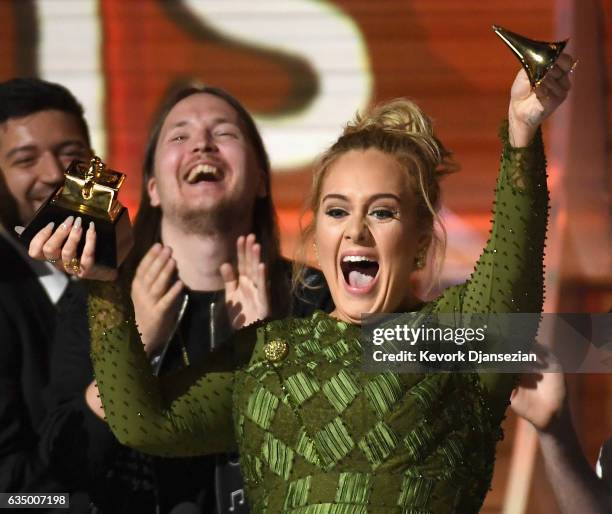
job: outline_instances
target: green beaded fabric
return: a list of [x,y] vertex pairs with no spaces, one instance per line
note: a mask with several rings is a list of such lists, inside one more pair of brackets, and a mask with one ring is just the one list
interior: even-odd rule
[[[161,379],[153,376],[134,325],[131,309],[117,286],[97,283],[90,286],[90,321],[94,369],[109,424],[119,441],[142,451],[165,456],[186,456],[239,449],[249,503],[254,514],[407,514],[476,513],[480,509],[491,479],[497,441],[501,438],[500,426],[515,377],[511,375],[477,374],[369,374],[362,371],[360,328],[334,319],[320,311],[305,319],[290,319],[256,324],[235,334],[233,344],[201,364]],[[543,254],[548,202],[544,155],[539,134],[529,148],[513,149],[505,142],[497,188],[491,237],[468,283],[447,289],[441,297],[422,308],[432,313],[541,312],[543,297]]]

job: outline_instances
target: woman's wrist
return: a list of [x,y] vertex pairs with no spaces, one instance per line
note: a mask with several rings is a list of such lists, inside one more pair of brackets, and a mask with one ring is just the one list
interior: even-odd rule
[[509,108],[508,117],[508,139],[511,146],[515,148],[521,148],[529,146],[537,131],[538,126],[533,126],[516,118],[513,113],[511,108]]

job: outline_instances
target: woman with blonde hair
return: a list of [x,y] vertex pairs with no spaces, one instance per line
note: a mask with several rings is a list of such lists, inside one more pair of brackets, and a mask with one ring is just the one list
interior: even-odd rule
[[[247,487],[247,497],[254,514],[478,513],[490,483],[500,426],[515,380],[513,374],[431,374],[365,373],[362,369],[361,314],[394,312],[457,313],[540,312],[543,298],[542,265],[548,201],[544,155],[538,126],[567,96],[572,58],[564,54],[535,91],[521,70],[512,87],[508,124],[502,132],[503,148],[491,236],[470,280],[447,290],[433,302],[422,303],[409,286],[412,272],[422,267],[433,240],[440,177],[451,168],[448,152],[435,136],[429,118],[412,102],[397,99],[350,123],[335,144],[322,157],[315,172],[312,198],[313,222],[307,233],[316,245],[318,259],[337,308],[329,315],[318,310],[309,318],[262,321],[268,313],[266,276],[254,239],[239,237],[237,271],[227,262],[221,269],[229,296],[242,308],[233,325],[252,324],[234,334],[233,343],[203,363],[161,380],[152,375],[135,327],[130,302],[116,285],[97,282],[90,283],[90,323],[94,368],[109,425],[122,443],[153,454],[183,456],[239,449]],[[156,257],[148,256],[140,266],[149,266]]]

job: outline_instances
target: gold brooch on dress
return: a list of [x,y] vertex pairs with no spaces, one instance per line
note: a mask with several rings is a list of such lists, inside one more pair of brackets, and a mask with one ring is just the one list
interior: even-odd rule
[[264,352],[267,359],[272,362],[279,362],[287,356],[289,348],[287,343],[283,340],[279,339],[274,339],[264,345]]

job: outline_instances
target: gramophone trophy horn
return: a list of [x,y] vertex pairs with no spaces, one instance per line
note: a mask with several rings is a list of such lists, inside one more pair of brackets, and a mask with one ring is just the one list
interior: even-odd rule
[[533,40],[507,30],[499,26],[493,25],[493,30],[513,52],[520,61],[527,74],[532,87],[538,86],[548,71],[554,64],[562,52],[568,40],[556,42],[546,42]]

